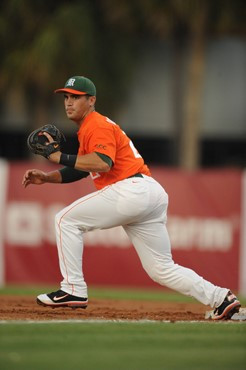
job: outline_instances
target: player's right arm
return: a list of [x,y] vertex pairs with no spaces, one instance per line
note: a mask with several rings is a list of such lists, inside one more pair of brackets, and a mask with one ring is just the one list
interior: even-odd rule
[[30,169],[25,172],[25,173],[23,177],[22,185],[26,188],[27,186],[31,184],[40,185],[46,183],[61,183],[62,181],[62,177],[60,171],[56,170],[56,171],[49,172],[47,173],[37,169]]
[[29,185],[31,184],[40,185],[46,183],[69,183],[77,181],[88,176],[90,172],[80,171],[72,168],[66,167],[64,167],[64,168],[50,172],[47,173],[40,170],[34,169],[28,170],[24,175],[23,179],[22,184],[25,188]]

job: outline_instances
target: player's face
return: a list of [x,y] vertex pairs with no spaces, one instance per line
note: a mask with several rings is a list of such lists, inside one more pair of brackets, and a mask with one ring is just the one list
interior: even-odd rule
[[66,113],[68,118],[71,120],[75,121],[76,123],[80,123],[85,116],[91,111],[93,106],[94,106],[95,101],[95,97],[88,96],[82,95],[78,95],[67,93],[64,96],[64,101]]

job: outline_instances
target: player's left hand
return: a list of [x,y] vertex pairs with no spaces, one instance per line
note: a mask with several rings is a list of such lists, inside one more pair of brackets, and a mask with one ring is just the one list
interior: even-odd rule
[[[57,155],[55,156],[51,154],[55,153],[60,152],[62,139],[65,140],[65,137],[61,131],[54,125],[49,124],[42,127],[34,131],[28,136],[27,143],[29,149],[32,153],[40,155],[53,161],[57,161],[55,157],[59,158]],[[60,153],[59,156],[60,158]]]
[[44,172],[40,170],[35,169],[31,169],[26,171],[23,177],[22,184],[25,188],[29,185],[31,184],[40,185],[46,183],[47,178],[47,174]]

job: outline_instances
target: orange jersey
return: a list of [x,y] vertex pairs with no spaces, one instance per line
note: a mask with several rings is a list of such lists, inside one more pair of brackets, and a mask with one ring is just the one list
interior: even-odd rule
[[113,164],[109,172],[91,173],[91,175],[97,189],[100,189],[106,186],[127,178],[132,175],[139,173],[141,173],[151,177],[151,174],[143,159],[134,146],[132,142],[117,124],[116,124],[108,118],[96,112],[91,112],[84,120],[77,134],[80,146],[79,145],[78,155],[83,155],[95,152],[98,152],[106,155],[112,159]]

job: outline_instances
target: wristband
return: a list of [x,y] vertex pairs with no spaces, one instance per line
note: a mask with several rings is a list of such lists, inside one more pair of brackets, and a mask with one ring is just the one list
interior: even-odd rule
[[83,178],[87,177],[89,174],[89,172],[82,171],[69,167],[64,167],[61,169],[59,169],[62,179],[61,183],[69,183],[80,180]]
[[61,164],[65,166],[72,167],[73,167],[74,169],[75,165],[77,159],[77,155],[66,154],[62,153],[60,159],[59,164]]

